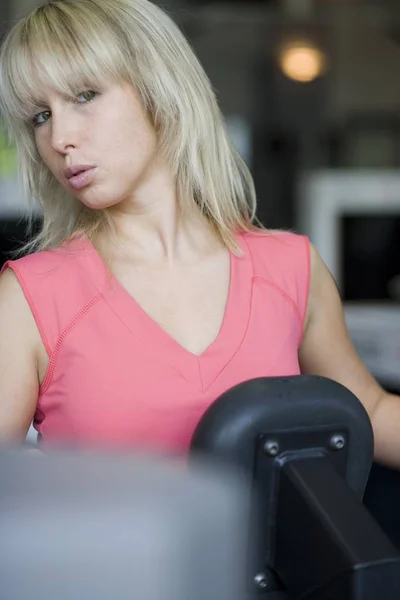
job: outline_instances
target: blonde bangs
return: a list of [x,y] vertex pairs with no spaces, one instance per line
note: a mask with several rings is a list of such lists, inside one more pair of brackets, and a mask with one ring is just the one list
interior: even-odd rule
[[37,112],[45,107],[44,92],[46,88],[55,90],[67,97],[74,98],[81,92],[90,88],[98,89],[105,80],[120,81],[129,77],[132,73],[132,64],[128,64],[126,54],[120,46],[120,40],[109,24],[104,13],[89,10],[85,3],[75,4],[71,7],[68,3],[54,3],[40,6],[26,21],[16,26],[4,49],[1,79],[3,112],[12,121],[30,121]]

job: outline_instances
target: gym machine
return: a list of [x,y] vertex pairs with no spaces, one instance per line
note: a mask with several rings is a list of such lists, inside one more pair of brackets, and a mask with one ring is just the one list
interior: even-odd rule
[[249,558],[247,566],[248,598],[274,600],[393,600],[400,598],[400,554],[361,503],[373,460],[373,433],[369,418],[361,403],[348,389],[326,378],[301,376],[284,378],[262,378],[243,383],[221,396],[206,412],[196,430],[192,445],[192,455],[204,454],[223,464],[234,464],[246,476],[251,505],[248,522],[249,540]]

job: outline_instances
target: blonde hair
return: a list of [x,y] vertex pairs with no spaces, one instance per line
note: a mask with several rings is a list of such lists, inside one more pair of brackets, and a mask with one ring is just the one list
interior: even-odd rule
[[155,128],[160,149],[167,159],[176,181],[179,206],[185,211],[195,202],[214,227],[227,247],[236,252],[235,232],[256,230],[256,197],[251,174],[227,135],[221,113],[208,78],[180,30],[165,12],[147,0],[53,0],[40,6],[14,26],[3,43],[0,55],[0,105],[10,139],[16,144],[19,158],[19,173],[27,197],[40,205],[43,215],[43,227],[27,246],[30,251],[54,248],[78,233],[91,237],[105,226],[113,227],[109,211],[89,209],[69,194],[51,173],[40,157],[36,147],[32,118],[42,107],[40,99],[43,86],[50,87],[71,98],[107,77],[116,82],[129,81],[138,92]]

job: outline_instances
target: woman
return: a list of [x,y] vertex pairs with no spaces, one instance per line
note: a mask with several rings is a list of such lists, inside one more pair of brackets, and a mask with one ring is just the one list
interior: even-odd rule
[[164,12],[146,0],[58,0],[41,6],[14,27],[4,42],[0,60],[1,98],[5,121],[19,149],[21,175],[29,196],[40,202],[44,217],[43,229],[30,245],[31,255],[6,264],[0,279],[0,438],[5,441],[23,441],[32,418],[45,446],[62,443],[99,446],[148,448],[165,452],[186,452],[194,429],[204,410],[223,392],[242,381],[257,377],[314,373],[333,378],[352,390],[369,412],[376,436],[376,459],[400,467],[400,403],[397,397],[386,394],[364,367],[348,338],[339,296],[330,273],[306,238],[290,233],[265,231],[255,223],[255,193],[249,172],[229,142],[210,83],[181,33]]

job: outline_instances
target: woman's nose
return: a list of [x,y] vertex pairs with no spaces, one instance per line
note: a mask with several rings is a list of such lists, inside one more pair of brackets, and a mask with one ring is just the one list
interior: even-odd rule
[[79,133],[76,121],[66,109],[56,114],[53,112],[51,120],[51,142],[53,149],[62,154],[66,153],[71,147],[75,147],[78,143],[78,139]]

